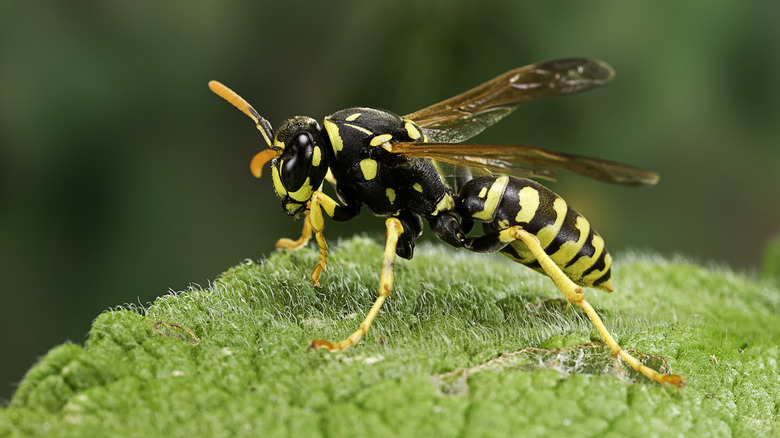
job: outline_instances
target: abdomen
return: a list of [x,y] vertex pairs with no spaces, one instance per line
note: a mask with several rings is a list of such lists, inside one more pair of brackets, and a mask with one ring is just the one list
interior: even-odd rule
[[[506,176],[500,177],[487,176],[473,179],[463,186],[459,198],[459,205],[465,214],[482,222],[486,232],[501,230],[518,225],[537,236],[546,253],[576,284],[611,291],[611,258],[600,235],[592,228],[588,220],[568,205],[564,199],[545,187],[531,180]],[[506,256],[537,271],[543,272],[538,262],[524,243],[518,239],[500,251]]]

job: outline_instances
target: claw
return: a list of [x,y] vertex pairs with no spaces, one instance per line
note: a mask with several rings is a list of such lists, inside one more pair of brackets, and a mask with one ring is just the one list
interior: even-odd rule
[[330,352],[336,351],[340,351],[344,350],[353,344],[349,339],[336,343],[331,342],[323,339],[313,339],[309,344],[308,348],[316,351],[322,349],[326,350]]
[[657,380],[660,383],[665,386],[670,384],[674,386],[679,389],[683,387],[688,376],[681,376],[672,374],[668,375],[661,374]]

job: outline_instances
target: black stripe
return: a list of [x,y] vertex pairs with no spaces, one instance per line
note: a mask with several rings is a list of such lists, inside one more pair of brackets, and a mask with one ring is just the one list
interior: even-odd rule
[[595,232],[591,226],[589,234],[582,248],[578,252],[565,266],[567,269],[573,265],[583,256],[592,257],[595,252],[595,248],[591,242],[594,238]]
[[611,278],[611,270],[607,270],[602,276],[595,281],[593,283],[594,286],[598,286],[610,280]]
[[537,259],[534,259],[534,261],[529,263],[525,263],[524,265],[532,269],[542,269],[542,267],[540,263]]
[[522,258],[517,252],[515,248],[513,247],[511,242],[506,246],[499,251],[508,255],[507,256],[511,258],[516,261],[518,261],[522,259]]
[[600,271],[606,268],[605,257],[607,253],[606,248],[603,248],[601,254],[593,264],[588,268],[583,271],[581,275],[584,277],[595,271]]
[[576,226],[576,219],[580,216],[575,210],[567,207],[567,212],[561,227],[558,233],[550,243],[544,249],[547,254],[551,256],[559,250],[564,243],[572,241],[573,242],[577,242],[580,237],[581,231]]
[[558,215],[554,208],[554,202],[558,196],[537,189],[539,196],[539,205],[533,217],[524,228],[528,231],[536,235],[542,228],[555,223]]

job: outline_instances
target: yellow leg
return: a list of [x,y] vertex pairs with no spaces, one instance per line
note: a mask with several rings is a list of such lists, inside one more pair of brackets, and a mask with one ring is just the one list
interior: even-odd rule
[[[502,234],[506,233],[517,239],[522,240],[532,252],[546,273],[555,283],[570,303],[574,303],[581,308],[589,317],[614,354],[622,359],[636,371],[641,373],[651,380],[658,382],[664,385],[671,384],[679,388],[684,384],[685,377],[674,375],[664,375],[646,366],[627,352],[614,340],[601,319],[591,305],[584,298],[582,289],[574,283],[544,251],[537,237],[518,226],[504,230]],[[502,236],[502,240],[508,236]]]
[[300,238],[296,240],[285,238],[279,239],[276,243],[276,251],[285,249],[290,250],[298,250],[307,244],[312,235],[312,230],[310,218],[310,212],[307,210],[304,217],[302,234]]
[[312,196],[310,203],[310,222],[319,250],[319,256],[318,263],[312,273],[310,279],[313,286],[320,287],[319,281],[322,271],[326,269],[327,262],[328,246],[323,234],[324,226],[323,208],[332,217],[337,204],[334,200],[320,191],[316,191]]
[[395,254],[397,242],[399,237],[403,232],[403,228],[399,220],[395,218],[390,218],[386,220],[387,234],[387,239],[383,257],[378,297],[358,329],[347,338],[337,343],[332,343],[326,340],[316,339],[311,341],[308,348],[317,349],[325,349],[329,351],[341,351],[358,342],[362,336],[366,334],[377,314],[387,297],[391,294],[394,276]]

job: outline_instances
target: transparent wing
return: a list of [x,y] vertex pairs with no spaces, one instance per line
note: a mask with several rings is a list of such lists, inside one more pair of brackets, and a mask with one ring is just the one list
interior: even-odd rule
[[541,62],[509,71],[468,91],[405,116],[420,126],[432,142],[457,143],[468,140],[512,112],[517,107],[526,101],[548,97],[570,94],[602,86],[609,82],[614,76],[614,71],[609,65],[599,60],[582,58],[571,58]]
[[556,169],[564,169],[591,178],[610,183],[631,186],[646,186],[656,184],[659,178],[656,173],[620,163],[522,145],[494,145],[461,143],[457,144],[436,142],[400,142],[391,144],[393,153],[399,153],[409,157],[429,158],[449,165],[441,168],[450,168],[467,167],[494,173],[556,180]]

